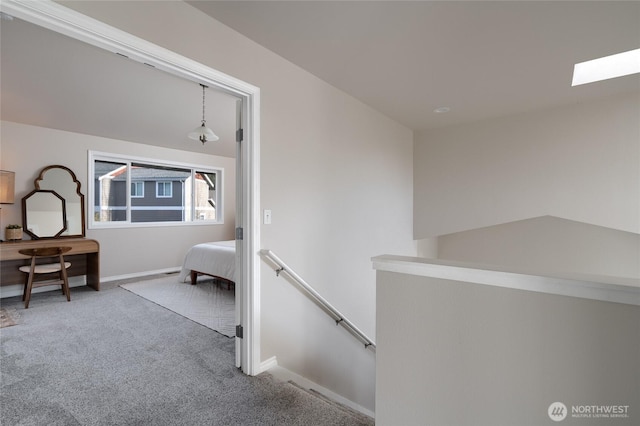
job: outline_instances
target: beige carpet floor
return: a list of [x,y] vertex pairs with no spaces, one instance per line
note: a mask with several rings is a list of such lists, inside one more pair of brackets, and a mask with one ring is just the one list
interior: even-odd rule
[[226,284],[216,282],[212,279],[200,278],[196,286],[179,281],[177,275],[169,275],[169,276],[131,283],[121,284],[120,287],[200,324],[212,329],[228,337],[235,337],[235,298],[233,288],[228,290]]

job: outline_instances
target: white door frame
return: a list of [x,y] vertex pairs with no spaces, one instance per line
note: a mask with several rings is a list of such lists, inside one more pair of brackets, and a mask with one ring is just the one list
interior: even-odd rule
[[3,0],[0,4],[1,11],[15,17],[115,53],[123,54],[134,60],[152,65],[159,69],[193,81],[215,87],[239,97],[243,102],[244,137],[242,153],[242,206],[241,223],[236,223],[236,227],[241,227],[245,230],[242,242],[241,294],[243,337],[241,345],[242,352],[240,361],[244,374],[255,375],[261,373],[260,360],[260,270],[258,251],[260,246],[259,198],[260,89],[242,81],[168,50],[51,1]]

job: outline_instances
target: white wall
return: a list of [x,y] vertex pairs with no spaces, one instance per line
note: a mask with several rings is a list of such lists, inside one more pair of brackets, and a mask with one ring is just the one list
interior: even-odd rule
[[44,167],[54,164],[63,165],[73,170],[81,185],[81,190],[85,197],[85,213],[91,207],[91,201],[88,197],[88,184],[87,151],[91,150],[142,157],[224,168],[224,198],[225,224],[183,226],[92,230],[87,228],[86,237],[98,240],[101,250],[101,278],[105,279],[126,275],[131,275],[181,266],[187,249],[195,244],[208,241],[233,239],[235,224],[235,159],[187,152],[57,130],[38,127],[3,121],[0,128],[1,169],[15,171],[16,204],[2,206],[2,223],[22,223],[21,198],[34,189],[34,181]]
[[585,274],[623,277],[640,278],[640,235],[633,233],[547,216],[445,235],[438,238],[438,259],[444,259],[494,265],[510,266],[540,272],[577,272]]
[[416,240],[535,217],[549,215],[624,231],[640,233],[640,94],[636,92],[592,102],[502,118],[473,124],[424,132],[416,135],[414,163],[415,179],[414,233]]
[[[259,87],[261,91],[261,205],[273,211],[273,225],[262,226],[262,247],[271,249],[366,333],[375,337],[375,276],[370,263],[370,257],[385,252],[415,254],[412,232],[412,152],[413,136],[412,132],[182,2],[63,2],[69,7]],[[262,360],[276,356],[281,365],[345,397],[369,410],[374,409],[375,357],[301,296],[297,290],[263,265],[261,286]]]

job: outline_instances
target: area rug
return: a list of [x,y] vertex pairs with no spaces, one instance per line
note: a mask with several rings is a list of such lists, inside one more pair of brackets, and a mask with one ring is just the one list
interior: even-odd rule
[[12,326],[16,325],[16,323],[12,315],[8,310],[4,308],[0,308],[0,328],[3,328]]
[[226,285],[218,283],[212,279],[199,279],[197,285],[193,285],[179,281],[177,274],[170,276],[131,283],[121,284],[120,287],[202,325],[212,329],[228,337],[235,337],[235,298],[233,289],[228,290]]

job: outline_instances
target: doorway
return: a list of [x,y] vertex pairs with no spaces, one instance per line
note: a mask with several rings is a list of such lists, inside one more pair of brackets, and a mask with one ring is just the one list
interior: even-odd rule
[[132,59],[166,72],[216,89],[238,97],[238,136],[236,162],[237,177],[236,186],[236,236],[238,281],[236,285],[238,330],[242,337],[236,339],[236,363],[246,375],[260,374],[259,333],[259,265],[258,251],[260,246],[258,165],[259,153],[260,89],[256,87],[112,27],[106,25],[52,2],[27,2],[23,3],[1,2],[0,10],[4,13],[106,50]]

